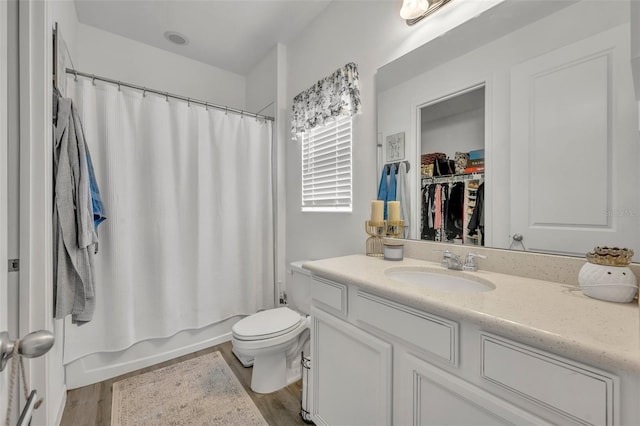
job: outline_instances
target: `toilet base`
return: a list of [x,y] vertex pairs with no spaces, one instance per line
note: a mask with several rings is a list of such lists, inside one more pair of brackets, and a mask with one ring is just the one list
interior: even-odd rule
[[[279,373],[275,373],[276,369],[271,370],[274,362],[273,359],[264,361],[256,367],[255,362],[255,357],[239,353],[234,347],[231,351],[244,367],[254,367],[252,374],[252,391],[259,393],[270,393],[297,381],[301,379],[300,353],[290,362],[288,367],[285,359],[285,364],[286,374],[277,377],[285,377],[284,383],[280,378],[274,379],[271,375],[277,376],[282,371],[279,359],[275,361]],[[278,386],[275,390],[273,386]],[[264,366],[261,369],[260,365]],[[256,370],[258,372],[256,377]],[[254,383],[254,376],[256,378]]]
[[279,390],[287,386],[287,366],[285,354],[281,352],[279,353],[266,354],[256,357],[254,360],[251,382],[251,388],[254,392],[266,394]]
[[232,347],[232,352],[235,356],[245,368],[252,367],[254,363],[254,357],[248,355],[242,354],[237,351],[235,347]]

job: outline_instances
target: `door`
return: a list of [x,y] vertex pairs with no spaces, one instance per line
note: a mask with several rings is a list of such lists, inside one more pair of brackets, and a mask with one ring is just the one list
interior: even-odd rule
[[[7,206],[8,202],[7,189],[7,78],[7,3],[3,1],[0,5],[0,331],[8,331],[8,305],[7,300],[8,296],[7,285],[8,278],[7,257],[7,247],[8,243],[7,232]],[[7,405],[6,397],[8,386],[8,372],[1,372],[0,377],[0,418],[4,421]]]
[[[25,360],[27,382],[30,389],[36,390],[43,399],[43,403],[33,414],[33,424],[58,424],[61,418],[66,396],[62,358],[62,321],[53,321],[52,200],[53,177],[52,146],[52,19],[51,8],[55,2],[45,1],[13,1],[9,3],[8,23],[18,25],[10,39],[9,62],[10,91],[19,88],[19,119],[14,119],[14,105],[9,111],[10,124],[18,123],[19,127],[19,149],[13,150],[14,144],[18,145],[13,134],[7,144],[12,148],[10,162],[19,163],[19,177],[9,176],[10,195],[19,190],[19,202],[12,201],[9,207],[10,229],[16,228],[18,220],[13,220],[14,213],[19,216],[19,253],[15,256],[20,258],[19,286],[19,329],[14,338],[23,338],[33,331],[46,330],[54,333],[58,341],[45,356]],[[19,63],[19,82],[13,74]],[[17,273],[11,273],[10,289]],[[14,42],[14,36],[19,39],[19,47]],[[0,263],[6,263],[6,257]]]
[[511,160],[511,235],[522,234],[525,249],[566,254],[583,255],[597,245],[633,247],[640,238],[638,224],[638,155],[636,107],[629,65],[628,27],[622,25],[526,61],[513,68],[511,86],[512,114],[511,139],[512,143]]

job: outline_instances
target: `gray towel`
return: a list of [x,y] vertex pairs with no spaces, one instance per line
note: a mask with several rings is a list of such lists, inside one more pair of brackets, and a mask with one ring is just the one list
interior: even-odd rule
[[55,318],[60,319],[71,313],[73,323],[84,323],[92,319],[95,306],[94,257],[94,246],[98,241],[94,227],[89,174],[87,162],[85,140],[80,120],[71,100],[59,98],[57,121],[54,131],[54,175],[55,179],[54,196],[54,227],[55,231],[54,250],[54,274]]

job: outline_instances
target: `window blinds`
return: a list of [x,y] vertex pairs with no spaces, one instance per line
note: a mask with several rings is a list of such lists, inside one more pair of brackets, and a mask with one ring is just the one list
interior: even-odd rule
[[328,123],[324,126],[311,129],[304,133],[302,139],[302,211],[331,211],[352,212],[352,118],[347,116]]

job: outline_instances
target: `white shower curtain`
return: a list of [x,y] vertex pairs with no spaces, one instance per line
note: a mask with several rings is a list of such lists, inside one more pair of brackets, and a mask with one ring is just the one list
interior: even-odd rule
[[237,315],[252,313],[261,308],[273,306],[274,293],[272,179],[272,123],[195,105],[135,90],[79,78],[77,82],[70,78],[67,92],[79,110],[108,219],[98,229],[100,243],[96,263],[96,308],[93,322],[80,326],[65,323],[64,362],[68,363],[91,353],[122,350],[143,340],[170,336],[181,330],[200,328]]

